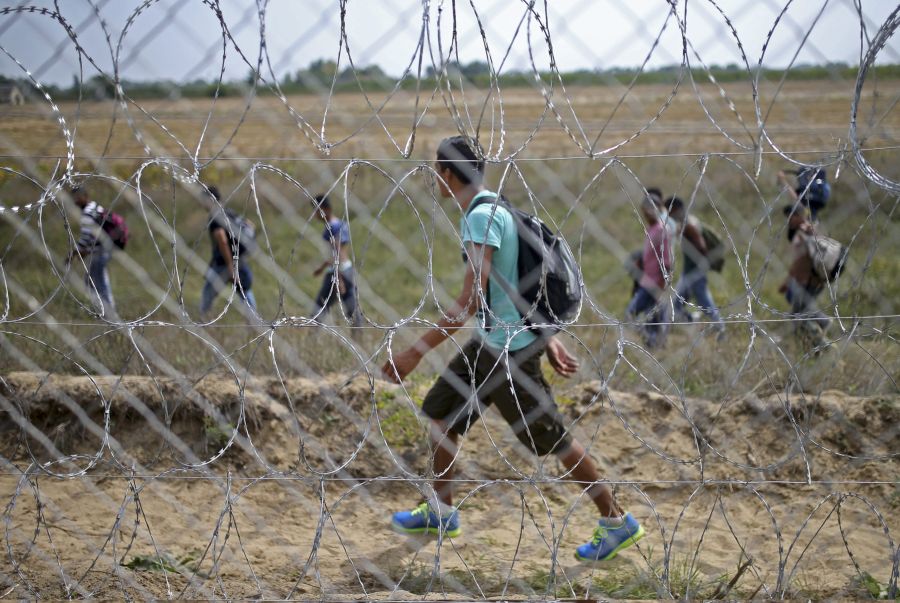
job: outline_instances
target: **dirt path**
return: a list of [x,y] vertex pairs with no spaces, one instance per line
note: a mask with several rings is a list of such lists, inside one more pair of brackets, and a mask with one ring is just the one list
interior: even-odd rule
[[[420,391],[407,400],[399,390],[358,380],[342,388],[339,375],[323,383],[253,380],[242,393],[237,383],[213,376],[191,385],[131,376],[123,380],[56,377],[42,383],[37,375],[23,373],[6,376],[2,435],[5,550],[0,579],[7,596],[187,597],[410,598],[543,597],[709,597],[724,588],[748,556],[751,560],[734,585],[731,595],[862,596],[868,587],[886,590],[896,570],[899,496],[896,459],[877,458],[897,452],[898,399],[856,398],[830,391],[815,399],[750,398],[721,404],[618,392],[598,395],[599,383],[579,384],[559,397],[565,414],[616,487],[617,495],[648,531],[641,544],[603,567],[584,567],[573,559],[573,549],[590,537],[596,513],[576,485],[561,480],[558,462],[531,458],[499,417],[491,413],[465,440],[459,462],[463,536],[442,543],[404,539],[388,530],[391,512],[418,503],[427,484],[424,434],[412,410]],[[44,462],[70,455],[69,462],[52,462],[44,468],[72,477],[52,477],[29,467],[32,457]],[[21,415],[34,430],[24,436],[16,421]]]

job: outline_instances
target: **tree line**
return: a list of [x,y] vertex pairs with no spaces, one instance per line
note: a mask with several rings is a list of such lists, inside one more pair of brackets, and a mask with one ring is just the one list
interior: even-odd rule
[[[459,82],[479,88],[486,88],[495,83],[501,87],[532,87],[536,84],[534,71],[512,70],[497,74],[483,60],[464,64],[450,63],[443,74],[430,65],[423,74],[407,73],[398,79],[387,74],[377,65],[341,68],[333,61],[320,59],[313,62],[307,67],[285,75],[277,83],[283,94],[304,94],[328,92],[377,91],[428,89],[435,87],[445,76],[455,88]],[[220,81],[197,79],[187,82],[177,82],[169,80],[142,81],[124,80],[119,84],[130,99],[141,99],[235,97],[245,96],[256,82],[256,94],[269,95],[278,92],[269,74],[251,71],[241,80]],[[673,84],[682,72],[680,64],[658,68],[640,70],[632,68],[584,69],[560,73],[559,77],[546,70],[538,74],[545,84],[558,84],[560,79],[565,86],[589,86],[659,84]],[[859,68],[843,63],[828,63],[820,65],[798,65],[786,72],[780,69],[762,69],[758,74],[761,80],[766,81],[855,80]],[[101,100],[115,98],[117,84],[105,75],[95,75],[84,80],[74,76],[71,86],[45,85],[47,92],[56,100]],[[691,75],[697,82],[707,82],[711,77],[720,83],[746,81],[749,77],[746,69],[736,64],[706,68],[691,68]],[[900,79],[900,64],[878,65],[870,69],[869,78]],[[0,84],[16,83],[27,97],[39,94],[29,80],[10,78],[0,75]]]

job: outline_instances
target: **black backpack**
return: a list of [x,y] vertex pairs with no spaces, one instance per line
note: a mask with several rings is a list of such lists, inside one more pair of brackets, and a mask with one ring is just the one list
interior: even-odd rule
[[[501,286],[513,302],[528,326],[538,330],[545,330],[555,333],[564,325],[571,324],[578,316],[582,303],[582,275],[568,244],[537,217],[513,206],[502,196],[478,199],[467,209],[467,215],[480,205],[496,203],[510,212],[516,224],[519,246],[517,263],[518,275],[518,287],[515,291],[508,282],[497,274],[490,277]],[[489,288],[486,293],[488,306],[490,306]]]
[[817,208],[821,208],[825,206],[830,198],[831,188],[824,169],[811,167],[804,167],[797,171],[797,192],[807,205]]

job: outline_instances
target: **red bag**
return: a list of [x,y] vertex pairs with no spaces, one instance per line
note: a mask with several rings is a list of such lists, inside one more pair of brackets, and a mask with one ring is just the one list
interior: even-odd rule
[[118,248],[124,249],[127,243],[129,236],[129,230],[125,221],[121,215],[111,211],[103,210],[100,214],[100,219],[99,224],[110,239]]

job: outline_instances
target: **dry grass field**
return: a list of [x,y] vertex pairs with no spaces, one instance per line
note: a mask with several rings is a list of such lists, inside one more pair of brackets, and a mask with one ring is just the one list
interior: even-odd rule
[[[275,98],[143,101],[125,108],[105,100],[59,106],[74,149],[73,172],[87,179],[97,200],[125,216],[133,234],[126,252],[114,254],[110,279],[125,328],[92,317],[81,284],[84,267],[63,262],[77,236],[77,215],[65,195],[41,196],[67,165],[67,139],[50,106],[0,107],[0,204],[40,206],[0,216],[0,403],[0,454],[11,470],[3,479],[7,556],[0,566],[1,593],[18,597],[292,597],[325,599],[457,597],[764,598],[879,597],[896,584],[898,404],[897,300],[900,296],[900,221],[898,199],[864,177],[850,151],[849,128],[854,81],[761,83],[756,101],[750,84],[696,85],[686,80],[678,87],[554,89],[552,111],[537,89],[394,95]],[[457,206],[436,197],[428,169],[438,140],[462,127],[478,134],[491,158],[487,183],[553,223],[578,253],[589,303],[565,337],[583,363],[577,377],[567,382],[549,375],[564,413],[625,502],[651,529],[640,547],[606,568],[582,568],[571,559],[571,548],[588,537],[592,511],[551,460],[541,463],[524,453],[497,416],[489,416],[467,441],[462,456],[467,534],[451,543],[407,543],[388,533],[386,515],[415,501],[425,474],[426,438],[415,408],[453,346],[432,353],[404,391],[366,378],[385,360],[388,334],[398,350],[445,308],[461,284]],[[696,213],[727,236],[731,252],[710,286],[729,324],[721,341],[698,325],[673,325],[666,347],[649,355],[623,317],[632,285],[621,264],[644,236],[636,209],[642,185],[693,200]],[[781,208],[789,202],[775,175],[795,162],[828,162],[833,191],[821,228],[851,245],[850,267],[820,303],[834,317],[830,349],[815,356],[794,335],[778,285],[786,272],[788,247]],[[252,260],[261,321],[252,321],[220,298],[215,323],[200,324],[197,307],[210,247],[197,178],[224,191],[228,205],[255,218],[263,250]],[[327,253],[308,199],[327,190],[350,224],[367,328],[356,340],[337,313],[326,328],[305,325],[319,281],[311,272]],[[884,178],[900,181],[898,80],[866,83],[858,119],[865,158]],[[71,454],[54,472],[88,471],[84,477],[19,479],[13,471]],[[753,561],[729,587],[747,555]]]
[[[432,179],[419,166],[430,162],[437,140],[456,129],[452,115],[468,126],[480,122],[481,139],[492,155],[516,159],[489,167],[488,181],[519,203],[530,205],[558,226],[579,254],[590,299],[580,322],[589,325],[577,333],[598,356],[614,350],[619,331],[607,326],[621,319],[631,289],[620,263],[640,243],[643,230],[634,205],[641,185],[690,198],[696,187],[695,212],[731,238],[732,252],[722,275],[711,275],[714,295],[734,324],[726,364],[738,361],[749,337],[745,319],[780,321],[788,307],[776,290],[786,268],[787,243],[780,208],[789,201],[776,184],[776,170],[791,166],[772,146],[798,161],[832,161],[833,199],[821,222],[830,235],[852,243],[851,268],[825,305],[846,319],[840,330],[853,330],[853,316],[890,316],[896,312],[898,251],[897,200],[859,176],[846,149],[853,82],[808,82],[761,86],[758,102],[768,138],[759,157],[752,152],[760,137],[750,85],[727,85],[724,99],[716,88],[683,82],[672,99],[669,86],[640,86],[630,92],[612,87],[553,91],[559,121],[536,90],[516,89],[488,98],[468,92],[451,97],[398,94],[375,116],[359,95],[290,98],[290,111],[277,98],[147,101],[124,110],[108,101],[60,107],[74,142],[75,172],[91,174],[96,197],[127,217],[133,233],[127,254],[116,254],[110,278],[123,318],[180,323],[194,321],[209,250],[205,208],[198,203],[198,188],[182,182],[194,173],[189,158],[199,150],[199,178],[219,185],[236,209],[258,218],[265,251],[255,262],[254,289],[265,321],[308,315],[319,283],[310,273],[325,254],[308,195],[330,190],[352,225],[354,260],[362,281],[362,306],[371,325],[386,325],[412,315],[432,319],[454,294],[461,277],[455,234],[460,210],[435,198]],[[71,245],[72,206],[58,200],[1,222],[5,271],[28,295],[10,294],[10,319],[33,318],[33,302],[47,302],[39,311],[63,321],[81,317],[80,271],[61,262]],[[7,206],[36,201],[51,175],[65,169],[65,140],[47,107],[35,105],[6,111],[0,126],[0,145],[8,156],[5,165],[22,173],[0,172],[0,197]],[[889,104],[900,84],[890,80],[865,87],[860,120],[867,148],[890,147],[900,131],[900,120]],[[173,329],[149,330],[142,334],[163,347],[178,369],[202,373],[214,359],[178,342],[185,339]],[[120,336],[75,326],[76,340],[102,336],[92,353],[122,369]],[[894,150],[868,151],[868,160],[888,178],[898,178]],[[231,351],[242,347],[249,335],[213,328],[206,333]],[[307,360],[323,370],[342,370],[332,351],[315,350]],[[150,158],[169,157],[185,170],[174,177]],[[891,321],[865,320],[857,334],[890,326]],[[314,146],[312,131],[322,135],[331,147],[327,154]],[[375,346],[384,332],[373,328],[364,336],[368,347]],[[303,329],[281,331],[292,342],[306,341]],[[233,309],[217,325],[247,322]],[[779,339],[792,339],[784,324],[769,324]],[[585,149],[609,149],[631,138],[612,152],[589,158]],[[412,156],[404,158],[394,145],[404,149],[415,132]],[[866,375],[865,368],[853,363],[849,373]],[[685,358],[675,351],[675,366],[683,366]],[[657,121],[647,123],[669,102]],[[32,359],[43,353],[30,347]],[[139,184],[143,203],[133,190]],[[369,98],[379,108],[382,98]]]

